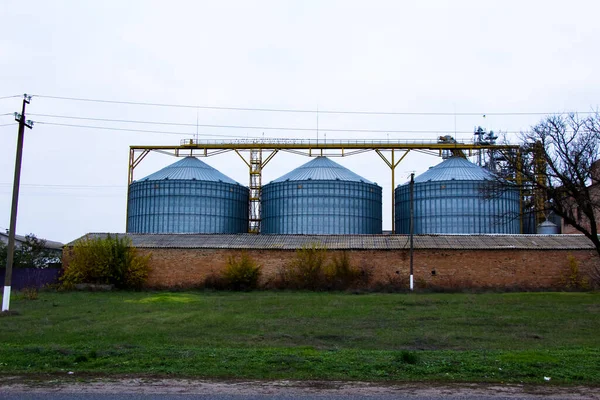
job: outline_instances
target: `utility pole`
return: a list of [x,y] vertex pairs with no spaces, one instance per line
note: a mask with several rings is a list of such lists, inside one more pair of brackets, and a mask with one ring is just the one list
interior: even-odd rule
[[411,173],[410,186],[410,219],[409,223],[410,225],[409,229],[410,239],[410,290],[412,291],[414,290],[413,263],[414,244],[413,240],[414,232],[414,173]]
[[26,105],[30,103],[31,96],[24,94],[21,114],[15,113],[15,120],[19,122],[17,144],[13,189],[9,235],[7,260],[4,287],[2,308],[2,312],[9,312],[12,276],[12,270],[14,258],[16,225],[21,167],[24,136],[25,127],[32,128],[34,122],[26,119]]

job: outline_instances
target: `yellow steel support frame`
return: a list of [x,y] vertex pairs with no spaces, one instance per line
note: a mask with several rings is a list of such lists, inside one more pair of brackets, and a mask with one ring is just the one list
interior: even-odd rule
[[135,148],[130,148],[129,164],[128,173],[128,185],[129,185],[134,182],[133,181],[133,175],[135,167],[149,154],[151,150],[147,149],[143,149],[141,154],[136,158],[135,152]]
[[[141,154],[136,157],[135,150],[136,149],[130,148],[129,162],[128,171],[127,204],[127,209],[129,206],[129,192],[131,183],[133,183],[133,175],[135,167],[151,152],[147,149],[142,150]],[[126,232],[129,232],[129,220],[126,216]],[[127,211],[127,217],[129,214],[128,209]]]
[[271,152],[263,162],[262,149],[250,149],[250,154],[248,160],[241,154],[239,150],[235,150],[236,154],[244,161],[249,168],[249,188],[250,192],[249,203],[249,220],[248,233],[260,233],[261,227],[261,206],[262,184],[262,170],[278,151],[277,149]]
[[382,153],[379,149],[375,149],[376,152],[391,169],[391,193],[392,227],[392,233],[395,233],[395,169],[398,164],[403,160],[410,151],[411,150],[406,150],[397,162],[395,162],[395,151],[393,148],[391,151],[391,160],[388,160]]
[[539,224],[543,223],[546,219],[546,213],[544,212],[546,207],[546,194],[544,190],[546,186],[546,180],[547,166],[544,155],[544,148],[540,141],[537,141],[534,145],[534,165],[535,183],[533,192],[534,200],[536,229]]
[[250,193],[249,200],[249,233],[260,233],[261,211],[261,201],[262,179],[262,149],[252,149],[250,152],[250,170],[249,189]]
[[517,148],[516,155],[516,182],[519,189],[519,207],[520,233],[523,234],[524,232],[523,225],[524,207],[523,198],[524,194],[523,187],[523,174],[522,170],[523,166],[522,154],[519,148]]
[[[441,155],[444,150],[448,151],[467,150],[470,155],[472,150],[495,149],[516,149],[519,158],[519,145],[495,145],[470,143],[406,142],[374,141],[330,141],[324,143],[307,140],[243,141],[226,142],[216,141],[199,141],[191,139],[182,141],[180,146],[130,146],[128,181],[129,185],[134,181],[134,170],[139,164],[151,151],[164,153],[174,156],[197,156],[206,157],[230,151],[234,151],[239,155],[249,168],[251,197],[249,208],[250,215],[249,232],[260,233],[261,214],[260,204],[262,185],[262,170],[278,151],[283,150],[288,152],[310,156],[347,156],[375,150],[391,169],[392,175],[392,230],[395,231],[395,210],[394,203],[395,167],[403,160],[410,150],[438,150]],[[395,161],[395,150],[405,150],[399,161]],[[391,160],[388,160],[381,151],[391,151]],[[251,154],[248,160],[240,153],[248,150]],[[522,176],[517,171],[517,182],[522,186]],[[266,150],[271,152],[263,161],[262,154]],[[325,150],[339,151],[339,153],[325,153]],[[521,195],[521,213],[523,207]],[[142,153],[136,155],[138,151]]]

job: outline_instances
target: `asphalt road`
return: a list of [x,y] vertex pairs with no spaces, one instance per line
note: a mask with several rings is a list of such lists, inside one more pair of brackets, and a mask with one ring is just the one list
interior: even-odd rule
[[[539,400],[543,397],[537,396],[517,397],[473,396],[469,395],[465,396],[437,396],[433,397],[388,395],[368,396],[358,395],[360,396],[346,395],[341,396],[335,395],[321,395],[317,394],[303,395],[270,394],[254,395],[187,394],[97,394],[81,393],[77,394],[69,393],[11,393],[9,394],[0,394],[0,399],[5,400],[120,400],[190,400],[194,399],[229,400],[307,400],[311,399],[326,400],[400,400],[404,399],[409,400],[474,400],[479,399],[512,400],[520,399],[525,400]],[[557,399],[561,397],[551,397]]]
[[579,400],[600,400],[600,392],[599,388],[583,387],[564,387],[549,385],[466,384],[444,385],[420,383],[389,384],[383,383],[319,381],[221,381],[182,379],[148,379],[144,378],[100,379],[81,381],[70,379],[57,380],[57,379],[38,380],[16,377],[0,376],[0,400],[189,400],[196,399],[227,400],[307,400],[311,399],[326,400],[459,400],[493,399],[498,400],[542,400],[556,399]]

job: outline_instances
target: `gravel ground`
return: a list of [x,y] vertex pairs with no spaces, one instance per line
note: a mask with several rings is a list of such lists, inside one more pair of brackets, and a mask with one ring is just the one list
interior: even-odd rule
[[84,394],[187,394],[204,395],[259,396],[350,396],[383,397],[387,396],[425,398],[449,397],[460,398],[490,398],[499,397],[509,399],[531,398],[560,399],[591,399],[600,400],[600,387],[539,385],[466,384],[382,383],[327,381],[240,381],[231,380],[225,381],[190,379],[172,379],[137,377],[86,377],[47,375],[40,376],[0,376],[0,393],[10,394],[25,393],[61,393]]

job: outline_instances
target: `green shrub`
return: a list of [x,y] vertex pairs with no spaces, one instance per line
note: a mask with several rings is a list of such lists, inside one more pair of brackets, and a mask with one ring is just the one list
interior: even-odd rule
[[240,291],[244,291],[256,289],[258,285],[258,281],[261,273],[261,267],[244,251],[239,258],[232,256],[229,257],[226,268],[223,274],[224,282],[226,287],[232,290]]
[[211,271],[206,277],[201,287],[204,289],[219,290],[226,290],[228,287],[227,283],[224,278],[222,274],[215,273],[214,271]]
[[344,290],[355,286],[361,282],[362,274],[360,269],[353,266],[348,252],[345,251],[334,256],[328,266],[326,273],[329,288],[336,290]]
[[586,290],[590,288],[590,283],[588,278],[582,277],[579,268],[579,262],[574,256],[570,254],[567,258],[568,262],[568,272],[562,276],[561,280],[561,284],[567,289],[572,290]]
[[396,363],[403,364],[409,364],[413,365],[418,363],[419,359],[418,355],[416,353],[407,351],[406,350],[399,353],[395,358]]
[[133,289],[141,288],[147,279],[149,270],[148,263],[151,255],[143,256],[138,255],[137,249],[133,247],[129,238],[109,234],[105,237],[79,239],[70,252],[70,261],[61,278],[62,288],[69,289],[79,283],[104,284],[111,284],[118,288]]
[[20,290],[20,297],[26,300],[36,300],[39,298],[38,289],[33,287],[27,287]]
[[304,246],[296,251],[294,258],[285,266],[281,272],[281,286],[291,289],[297,289],[320,290],[326,289],[326,277],[325,270],[326,248],[315,243],[310,246]]
[[378,292],[385,292],[389,293],[402,292],[409,290],[409,277],[400,273],[400,271],[396,271],[395,273],[387,273],[384,280],[377,281],[373,287],[373,291]]
[[[60,264],[60,252],[57,254],[55,250],[47,249],[45,239],[39,239],[33,234],[29,234],[25,236],[25,240],[15,247],[13,259],[13,268],[46,268],[49,266]],[[8,253],[8,248],[6,243],[0,240],[0,266],[6,266]]]

